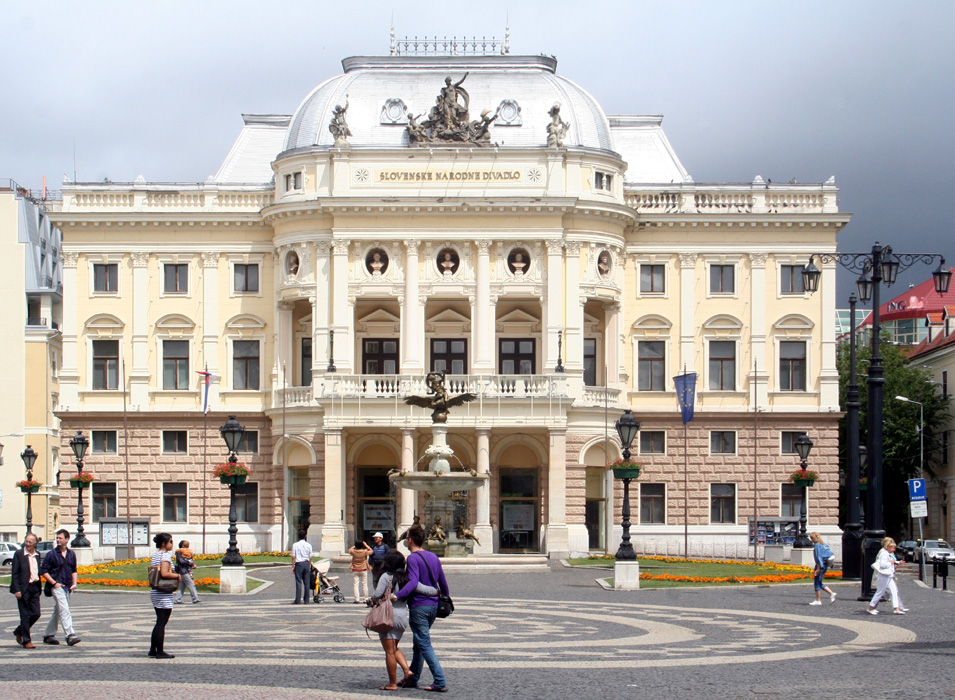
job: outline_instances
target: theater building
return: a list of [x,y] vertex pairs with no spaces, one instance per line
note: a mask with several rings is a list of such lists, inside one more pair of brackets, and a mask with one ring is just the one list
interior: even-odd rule
[[[637,552],[680,553],[687,533],[691,554],[745,556],[750,553],[750,518],[798,518],[801,491],[787,482],[798,463],[792,442],[803,431],[815,442],[810,464],[822,477],[809,492],[809,524],[836,544],[838,380],[835,361],[835,268],[827,266],[819,294],[804,294],[799,272],[811,253],[831,252],[850,215],[838,212],[836,184],[695,183],[676,155],[657,116],[607,114],[586,90],[560,74],[552,57],[512,55],[498,43],[489,55],[415,55],[395,41],[390,56],[345,58],[342,72],[317,86],[291,115],[243,115],[244,125],[217,173],[199,183],[64,183],[62,207],[51,215],[64,233],[63,365],[58,378],[63,455],[77,429],[91,438],[92,508],[97,519],[130,514],[212,551],[225,550],[228,492],[208,472],[226,453],[217,429],[234,413],[247,430],[241,458],[254,472],[239,496],[239,541],[242,551],[286,548],[301,526],[319,552],[335,555],[380,528],[392,539],[422,510],[425,496],[389,487],[388,471],[415,469],[431,439],[429,412],[403,404],[406,396],[425,394],[425,373],[443,370],[451,393],[472,392],[478,399],[450,412],[448,441],[462,467],[490,475],[486,486],[460,495],[461,508],[483,554],[615,551],[619,541],[622,487],[604,467],[621,453],[612,423],[628,407],[642,424],[632,452],[645,469],[632,489],[633,539]],[[684,430],[672,379],[685,370],[699,374],[694,418]],[[201,369],[214,374],[205,415]],[[66,523],[75,507],[75,490],[61,495]],[[95,546],[103,546],[95,523],[88,529]]]

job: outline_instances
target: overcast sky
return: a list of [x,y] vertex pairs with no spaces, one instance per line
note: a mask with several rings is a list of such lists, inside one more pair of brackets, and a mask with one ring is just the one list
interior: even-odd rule
[[[242,124],[240,113],[292,113],[312,87],[341,72],[342,57],[387,54],[392,16],[398,36],[501,36],[509,19],[512,53],[556,55],[559,72],[588,89],[609,114],[664,114],[664,129],[683,164],[697,182],[750,182],[757,173],[776,182],[822,182],[833,174],[840,189],[839,210],[855,214],[838,241],[842,252],[868,251],[876,240],[901,252],[939,252],[955,266],[955,239],[951,201],[955,193],[955,3],[947,1],[908,3],[856,0],[783,2],[644,0],[610,1],[360,2],[94,2],[36,2],[4,3],[0,15],[0,45],[3,129],[0,133],[0,175],[37,190],[45,174],[49,188],[59,189],[64,174],[75,173],[79,181],[130,181],[141,174],[149,181],[199,182],[217,170]],[[932,268],[919,264],[882,298],[890,297],[928,276]],[[838,304],[843,307],[855,277],[841,272]]]

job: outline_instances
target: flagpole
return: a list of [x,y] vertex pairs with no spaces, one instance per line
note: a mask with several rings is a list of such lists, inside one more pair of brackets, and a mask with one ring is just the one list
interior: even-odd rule
[[207,494],[208,456],[207,452],[208,440],[207,426],[208,412],[208,395],[210,378],[208,372],[207,363],[204,368],[204,388],[203,411],[203,460],[202,483],[203,487],[202,504],[202,554],[208,553],[206,546],[207,504]]
[[133,556],[130,508],[130,483],[129,460],[129,454],[128,450],[129,440],[127,413],[127,385],[125,367],[125,358],[123,358],[122,366],[123,378],[123,416],[124,438],[124,456],[126,480],[126,487],[125,491],[126,501],[126,520],[127,558],[132,560]]
[[756,562],[758,554],[758,495],[757,491],[758,483],[758,404],[757,381],[757,360],[754,359],[753,388],[754,420],[754,448],[753,471],[753,524],[752,528],[753,550],[753,561]]
[[[684,443],[684,559],[689,559],[688,542],[688,503],[689,499],[688,480],[688,441],[687,422],[683,421]],[[684,363],[684,378],[687,374],[686,367]]]
[[283,360],[282,367],[283,371],[282,414],[282,427],[283,433],[282,456],[282,465],[283,469],[282,476],[282,495],[283,501],[280,505],[280,544],[279,551],[284,551],[285,541],[285,506],[288,501],[286,496],[287,462],[287,449],[288,437],[286,423],[287,383],[287,371],[286,362]]

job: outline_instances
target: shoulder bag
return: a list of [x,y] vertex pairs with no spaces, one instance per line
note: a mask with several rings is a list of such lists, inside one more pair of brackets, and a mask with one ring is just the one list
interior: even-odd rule
[[173,593],[179,588],[179,581],[175,579],[161,577],[161,563],[160,566],[150,566],[148,570],[148,580],[149,584],[152,589],[165,594]]
[[385,593],[382,598],[374,602],[371,608],[363,620],[362,625],[368,630],[378,632],[387,632],[392,630],[394,626],[392,595],[392,589],[390,583]]
[[426,558],[421,555],[421,559],[425,564],[428,570],[435,588],[438,588],[438,604],[436,617],[441,618],[445,618],[451,615],[454,611],[454,607],[453,600],[448,596],[443,594],[438,585],[438,581]]

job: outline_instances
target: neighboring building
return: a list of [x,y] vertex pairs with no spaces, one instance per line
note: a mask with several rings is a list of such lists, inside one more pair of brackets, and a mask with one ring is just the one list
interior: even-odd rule
[[60,444],[58,421],[53,413],[58,397],[57,369],[62,353],[60,335],[62,287],[61,235],[32,194],[11,180],[0,180],[0,292],[8,310],[0,316],[0,354],[4,359],[6,371],[0,374],[0,393],[4,397],[3,414],[0,424],[0,441],[4,444],[3,465],[0,469],[0,540],[21,542],[26,532],[27,497],[13,484],[27,477],[20,455],[28,444],[38,453],[33,472],[34,478],[45,486],[32,497],[33,530],[42,539],[48,539],[58,524],[58,499],[57,478]]
[[[839,381],[835,361],[835,266],[827,265],[819,294],[803,293],[800,272],[812,253],[831,252],[850,215],[838,213],[834,180],[821,184],[694,184],[653,116],[608,116],[588,93],[556,72],[556,60],[547,56],[397,54],[344,59],[344,73],[315,87],[292,116],[245,115],[245,124],[220,170],[203,183],[65,183],[62,209],[54,217],[67,239],[60,405],[64,444],[79,429],[91,435],[94,515],[124,515],[127,494],[132,514],[199,545],[212,552],[226,547],[227,490],[205,474],[225,453],[217,430],[231,412],[251,431],[242,456],[254,473],[239,495],[241,549],[282,549],[300,526],[323,554],[340,554],[352,540],[382,528],[390,539],[424,509],[424,497],[390,490],[388,471],[415,468],[430,440],[430,415],[401,401],[425,390],[425,373],[446,370],[451,392],[472,391],[479,399],[451,412],[448,440],[464,467],[491,474],[489,485],[462,497],[459,508],[487,552],[616,551],[622,490],[603,467],[620,453],[611,423],[629,406],[643,426],[632,450],[646,468],[632,493],[634,542],[639,552],[682,552],[686,507],[692,553],[741,557],[749,553],[748,516],[798,518],[800,491],[786,482],[798,463],[792,441],[805,430],[816,443],[810,461],[823,478],[810,490],[809,525],[837,543]],[[685,369],[700,373],[695,420],[687,426],[687,451],[672,378]],[[222,377],[211,387],[208,423],[203,422],[200,369]],[[129,441],[129,491],[123,457],[124,387]]]
[[[929,479],[927,484],[928,508],[925,530],[926,537],[938,537],[949,540],[955,535],[955,519],[951,505],[955,499],[955,413],[942,429],[940,467],[937,479]],[[944,397],[951,403],[955,382],[955,306],[949,304],[939,312],[933,312],[937,317],[937,328],[933,328],[932,339],[922,342],[910,355],[910,363],[929,371]]]
[[[935,290],[933,277],[929,276],[926,280],[917,285],[911,287],[880,306],[880,324],[884,338],[887,334],[890,341],[900,345],[913,347],[928,339],[934,338],[941,325],[943,313],[946,307],[946,299]],[[872,316],[871,311],[857,306],[859,337],[867,341],[871,336]],[[954,273],[955,268],[950,268]]]

